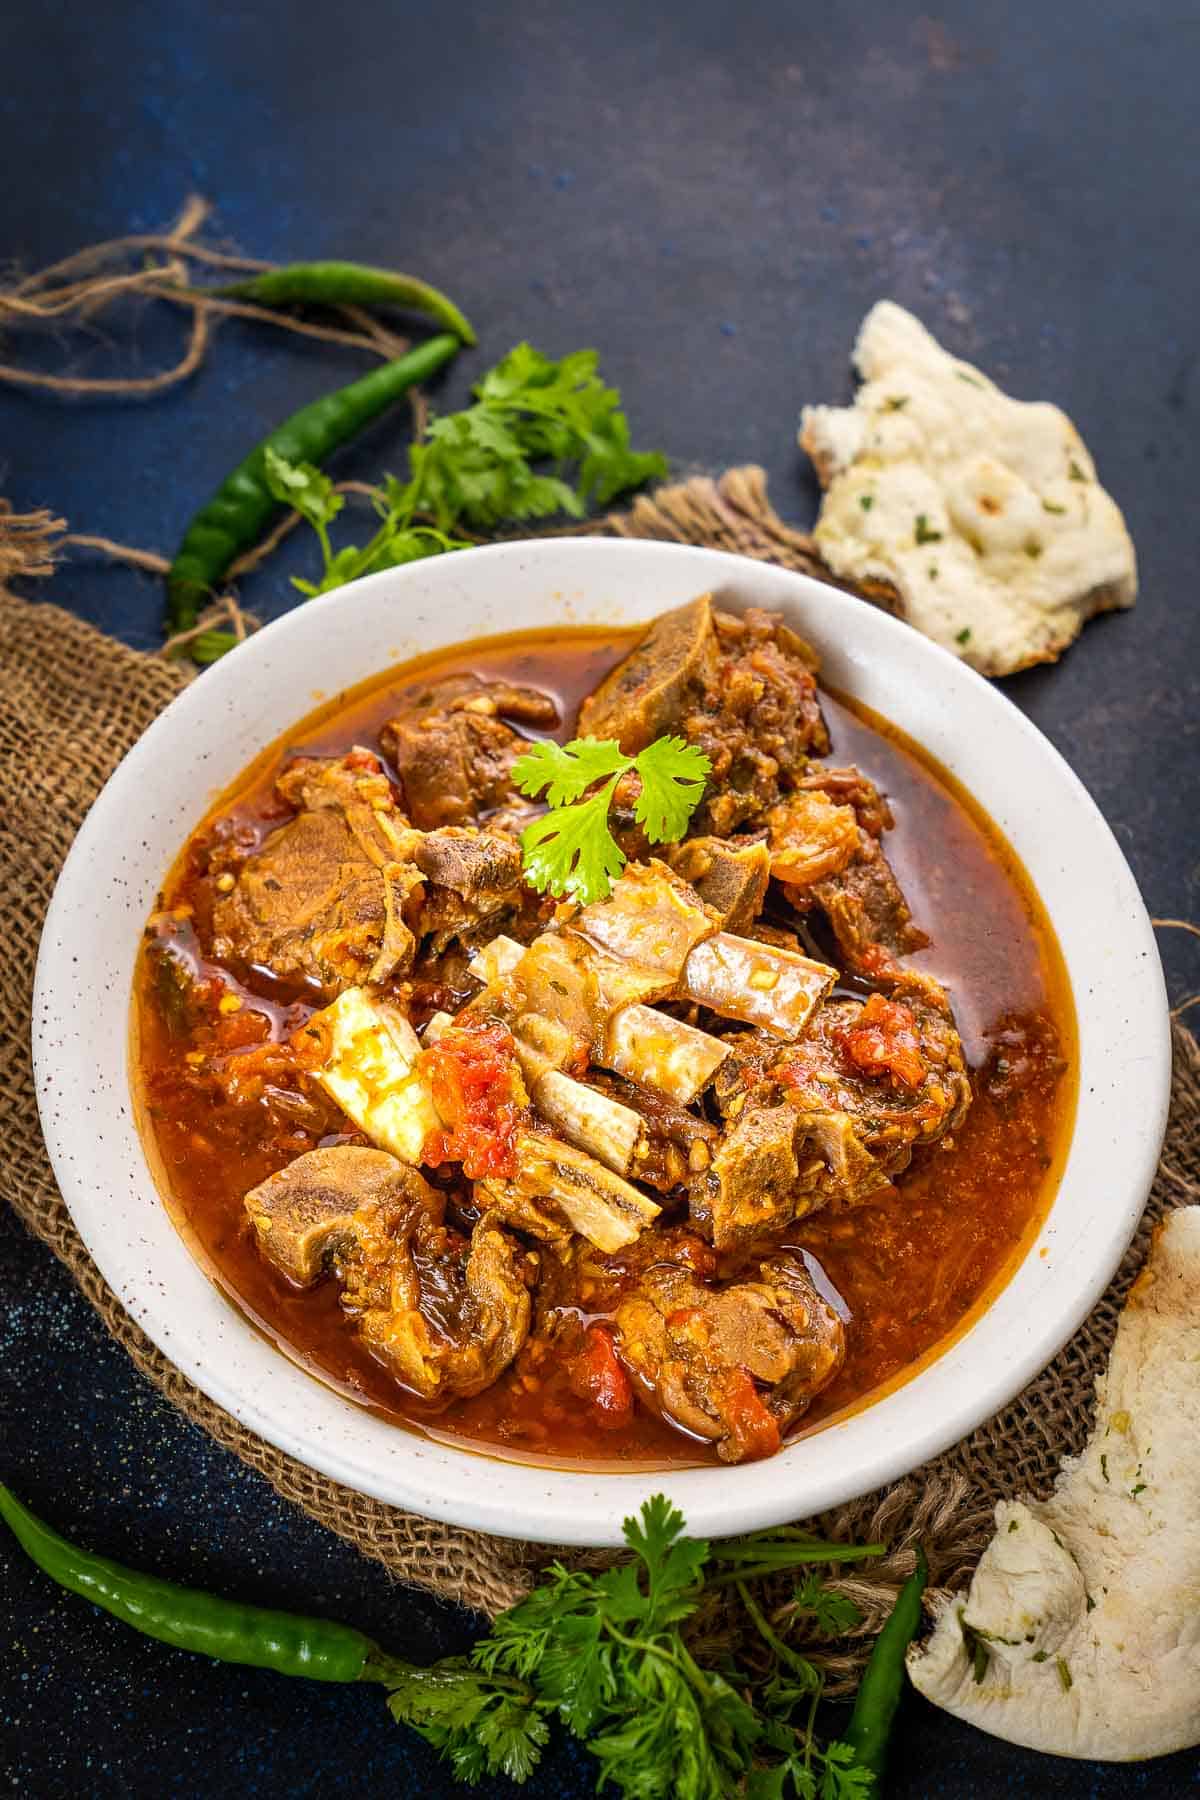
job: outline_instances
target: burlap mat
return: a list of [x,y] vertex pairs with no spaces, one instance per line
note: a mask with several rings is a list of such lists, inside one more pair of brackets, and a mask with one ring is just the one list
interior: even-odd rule
[[[492,1615],[524,1593],[546,1550],[455,1529],[386,1506],[335,1484],[260,1440],[186,1381],[131,1320],[93,1265],[59,1197],[43,1147],[34,1096],[27,1031],[36,947],[54,880],[85,812],[115,764],[186,679],[178,666],[132,651],[51,604],[33,604],[0,591],[0,1109],[6,1129],[0,1193],[59,1258],[142,1373],[183,1413],[266,1478],[276,1490],[403,1580]],[[910,1545],[918,1534],[928,1547],[934,1580],[947,1585],[959,1579],[986,1537],[992,1504],[1004,1494],[1047,1491],[1061,1456],[1081,1450],[1089,1425],[1095,1376],[1107,1358],[1121,1301],[1143,1258],[1152,1222],[1176,1205],[1200,1199],[1200,1046],[1182,1026],[1176,1026],[1173,1102],[1167,1142],[1145,1218],[1112,1286],[1088,1322],[1048,1369],[998,1417],[907,1480],[825,1516],[820,1525],[838,1537],[882,1536],[894,1546],[891,1556],[845,1584],[865,1613],[855,1639],[832,1659],[833,1691],[850,1677],[911,1559]],[[717,483],[701,477],[638,500],[630,513],[596,524],[598,532],[711,545],[808,571],[816,567],[808,539],[779,521],[768,502],[760,469],[733,470]],[[0,586],[22,563],[16,536],[0,509]]]

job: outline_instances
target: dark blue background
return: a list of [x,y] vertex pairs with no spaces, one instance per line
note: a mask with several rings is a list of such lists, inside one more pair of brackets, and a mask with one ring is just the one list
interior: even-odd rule
[[[1070,758],[1112,822],[1156,914],[1197,915],[1195,816],[1200,613],[1196,606],[1196,75],[1200,25],[1194,3],[947,5],[935,19],[886,1],[564,5],[541,0],[435,9],[363,0],[353,6],[153,4],[113,0],[103,9],[27,0],[0,16],[0,253],[32,268],[101,236],[163,227],[191,189],[216,202],[219,227],[250,253],[276,259],[342,254],[414,269],[454,293],[480,328],[481,351],[458,359],[440,398],[458,404],[475,373],[523,335],[553,354],[593,343],[625,395],[639,444],[666,447],[681,470],[762,461],[783,514],[808,522],[816,492],[794,440],[799,404],[849,393],[848,351],[861,315],[882,294],[914,308],[947,343],[1026,396],[1059,399],[1078,422],[1139,543],[1144,595],[1134,613],[1098,622],[1058,668],[1017,677],[1007,689]],[[472,1620],[405,1591],[277,1498],[148,1390],[49,1255],[0,1217],[0,1473],[57,1522],[132,1562],[249,1597],[344,1617],[418,1658],[465,1645]],[[143,1641],[64,1595],[0,1545],[0,1774],[31,1795],[445,1793],[449,1785],[424,1747],[389,1724],[377,1693],[324,1689],[205,1664]],[[364,367],[350,355],[235,323],[190,386],[154,403],[63,405],[9,391],[0,398],[0,494],[65,512],[75,528],[169,551],[196,506],[263,431],[300,403]],[[1062,1765],[996,1744],[912,1699],[901,1716],[894,1795],[1181,1796],[1200,1785],[1194,1753],[1136,1770]],[[53,585],[56,600],[143,647],[157,642],[162,592],[153,581],[79,559]],[[345,474],[400,466],[408,421],[402,409],[341,464]],[[285,576],[307,551],[298,544],[245,587],[246,602],[267,616],[290,602]],[[547,1796],[589,1792],[587,1760],[563,1746],[527,1792]],[[136,355],[148,369],[176,352],[178,323],[153,313],[136,321]],[[1178,937],[1163,945],[1173,992],[1195,987],[1194,948]],[[111,367],[100,332],[76,366],[91,374]]]

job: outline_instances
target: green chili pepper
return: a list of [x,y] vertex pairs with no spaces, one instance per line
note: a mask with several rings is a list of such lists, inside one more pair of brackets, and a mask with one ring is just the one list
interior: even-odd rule
[[891,1726],[905,1682],[905,1654],[920,1625],[921,1599],[929,1575],[924,1551],[918,1547],[916,1570],[903,1586],[877,1640],[859,1688],[849,1726],[841,1736],[855,1749],[857,1762],[881,1779],[885,1768]]
[[319,305],[392,306],[424,314],[458,336],[467,346],[476,343],[475,332],[459,308],[441,291],[418,279],[404,274],[347,261],[327,260],[287,265],[233,284],[202,290],[223,297],[242,299],[266,306],[304,303]]
[[88,1599],[144,1634],[184,1650],[201,1652],[221,1661],[271,1669],[286,1675],[337,1683],[377,1678],[371,1661],[380,1655],[370,1640],[353,1628],[331,1622],[233,1602],[135,1572],[111,1560],[81,1550],[51,1530],[0,1484],[0,1512],[33,1562],[61,1586]]
[[403,357],[379,367],[357,381],[309,404],[284,421],[237,466],[188,526],[167,577],[169,625],[176,632],[194,626],[198,611],[237,556],[257,541],[280,505],[267,486],[264,467],[265,450],[270,446],[288,461],[321,464],[343,443],[412,386],[432,375],[458,351],[459,340],[444,333],[425,342]]

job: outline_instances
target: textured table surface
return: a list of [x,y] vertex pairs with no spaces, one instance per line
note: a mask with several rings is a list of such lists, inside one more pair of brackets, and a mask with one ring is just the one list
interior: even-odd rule
[[[0,16],[0,255],[33,268],[96,238],[165,225],[190,190],[214,200],[220,231],[269,259],[343,254],[417,270],[455,294],[480,328],[481,352],[459,359],[442,397],[457,404],[477,371],[523,336],[554,354],[593,344],[624,393],[639,444],[667,447],[680,470],[761,461],[784,516],[810,521],[816,489],[793,440],[799,404],[849,394],[848,348],[866,307],[889,294],[1021,396],[1055,398],[1074,416],[1127,516],[1140,551],[1143,597],[1135,612],[1095,623],[1061,665],[1009,681],[1006,689],[1064,752],[1109,818],[1156,914],[1200,914],[1195,813],[1200,614],[1194,602],[1197,360],[1194,176],[1200,144],[1194,82],[1200,15],[1179,0],[1120,6],[949,3],[935,18],[879,0],[804,9],[775,0],[563,7],[538,0],[435,9],[363,0],[355,7],[111,2],[100,13],[45,0]],[[184,1422],[141,1381],[54,1261],[7,1216],[0,1218],[0,1473],[57,1522],[131,1562],[261,1600],[344,1617],[419,1658],[467,1644],[471,1618],[400,1590]],[[0,1543],[0,1785],[33,1796],[441,1794],[451,1786],[423,1745],[389,1725],[377,1693],[322,1689],[204,1663],[141,1640],[48,1585]],[[19,507],[49,504],[83,530],[169,551],[196,505],[271,423],[363,365],[344,353],[233,324],[190,385],[147,405],[61,405],[0,390],[0,490]],[[1055,1763],[990,1741],[910,1698],[901,1714],[892,1795],[1178,1796],[1200,1787],[1195,1753],[1133,1770]],[[158,641],[162,593],[151,580],[80,560],[54,582],[54,598],[141,647]],[[543,1797],[590,1792],[588,1759],[561,1744],[527,1791]],[[403,456],[403,413],[378,427],[342,471],[374,474]],[[268,616],[288,603],[288,555],[245,587],[245,602]],[[1173,995],[1197,987],[1194,946],[1177,936],[1163,945]],[[171,325],[145,316],[137,340],[146,367],[172,352]],[[106,366],[99,335],[82,367]]]

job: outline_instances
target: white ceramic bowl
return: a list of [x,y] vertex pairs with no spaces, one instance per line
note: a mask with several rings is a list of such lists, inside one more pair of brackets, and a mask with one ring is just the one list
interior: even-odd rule
[[[1051,746],[996,689],[930,642],[872,607],[797,574],[721,553],[658,543],[568,539],[480,548],[380,574],[289,613],[185,690],[130,751],[92,808],[60,877],[42,938],[34,1003],[34,1059],[43,1127],[62,1194],[96,1263],[139,1325],[193,1382],[266,1440],[351,1487],[434,1518],[531,1540],[602,1545],[619,1541],[621,1521],[655,1490],[668,1493],[696,1533],[721,1536],[807,1516],[907,1472],[990,1416],[1044,1366],[1100,1296],[1139,1218],[1159,1153],[1169,1090],[1169,1032],[1161,970],[1147,913],[1119,848],[1083,787]],[[1067,1166],[1043,1232],[1003,1290],[973,1326],[904,1386],[762,1463],[635,1474],[595,1474],[508,1463],[446,1446],[376,1419],[305,1372],[258,1334],[210,1280],[173,1226],[153,1181],[133,1122],[127,1056],[131,980],[142,927],[167,868],[218,792],[316,701],[420,652],[512,628],[644,620],[709,588],[780,611],[820,648],[826,678],[900,725],[961,779],[1009,839],[1035,882],[1057,930],[1077,1004],[1081,1063],[1078,1114]]]

